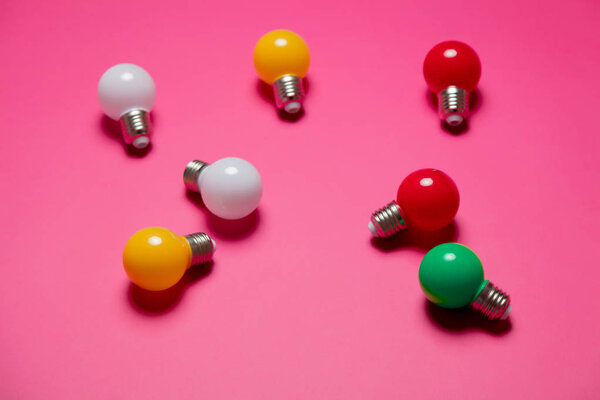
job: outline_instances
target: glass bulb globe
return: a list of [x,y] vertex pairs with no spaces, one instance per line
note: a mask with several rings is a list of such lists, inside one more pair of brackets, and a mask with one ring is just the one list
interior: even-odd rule
[[176,284],[182,277],[187,269],[191,266],[192,256],[191,248],[184,236],[177,235],[171,231],[161,227],[150,227],[138,231],[128,240],[123,253],[123,264],[127,275],[133,283],[147,290],[157,291],[166,289]]
[[116,65],[108,69],[102,76],[99,81],[97,91],[98,97],[101,107],[106,115],[114,120],[118,120],[125,113],[132,110],[143,110],[149,112],[153,106],[155,99],[156,91],[154,82],[151,76],[142,68],[133,64],[125,63]]
[[275,81],[285,75],[293,75],[302,78],[306,75],[310,62],[310,56],[308,48],[303,39],[295,33],[288,30],[274,30],[261,37],[254,50],[254,66],[260,78],[269,85],[273,84]]
[[455,243],[444,243],[433,248],[424,256],[419,269],[419,278],[421,286],[427,298],[434,303],[446,308],[458,308],[470,305],[485,283],[483,267],[478,257],[468,247]]
[[256,168],[248,161],[235,157],[228,157],[219,160],[202,169],[198,178],[198,187],[205,205],[214,214],[225,219],[238,219],[247,216],[256,209],[262,195],[262,179]]
[[425,79],[429,87],[433,92],[437,93],[451,86],[455,86],[468,92],[474,90],[481,76],[481,63],[479,57],[471,47],[464,43],[457,41],[446,41],[436,45],[430,50],[425,59],[423,66],[423,71]]
[[421,169],[410,174],[401,182],[397,194],[397,202],[401,209],[402,215],[406,220],[407,226],[421,230],[430,231],[440,229],[449,224],[457,213],[459,205],[459,194],[457,186],[447,174],[437,169]]

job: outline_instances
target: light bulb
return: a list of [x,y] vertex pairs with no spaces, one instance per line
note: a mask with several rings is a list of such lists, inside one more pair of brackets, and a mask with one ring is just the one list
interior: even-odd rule
[[154,82],[150,75],[142,68],[133,64],[124,63],[116,65],[108,69],[102,76],[98,84],[97,93],[101,107],[106,115],[112,119],[120,121],[120,125],[125,142],[139,149],[147,147],[150,142],[152,130],[149,113],[154,103],[156,91]]
[[133,283],[147,290],[158,291],[167,289],[175,285],[182,277],[187,269],[192,266],[211,261],[216,248],[215,242],[206,233],[196,233],[184,236],[180,236],[167,229],[158,227],[149,227],[138,231],[130,237],[124,248],[123,257],[123,264],[127,275]]
[[304,96],[304,91],[302,79],[306,75],[310,61],[309,49],[303,39],[295,33],[287,30],[274,30],[261,37],[254,49],[254,66],[260,78],[266,83],[272,86],[277,107],[291,114],[297,113],[302,107]]
[[427,298],[433,303],[445,308],[457,308],[469,305],[490,319],[494,320],[507,318],[511,310],[510,297],[492,284],[489,280],[484,279],[484,272],[481,262],[475,253],[465,246],[455,243],[444,243],[433,248],[424,256],[419,269],[419,278],[421,287]]
[[253,212],[257,207],[262,194],[262,179],[256,168],[249,162],[236,157],[227,157],[210,164],[196,160],[189,162],[184,171],[183,178],[186,188],[195,192],[199,192],[206,207],[214,214],[222,218],[231,220],[243,218]]
[[439,115],[442,120],[446,121],[449,125],[456,126],[462,123],[469,113],[469,92],[474,90],[481,76],[481,65],[479,57],[471,47],[464,43],[457,41],[445,41],[434,46],[426,56],[423,66],[424,77],[431,91],[437,94]]
[[377,237],[389,237],[409,227],[425,231],[430,231],[440,229],[449,224],[455,216],[459,206],[459,193],[456,185],[452,179],[442,171],[435,169],[421,169],[410,174],[401,182],[397,194],[397,199],[372,214],[368,227],[372,234]]

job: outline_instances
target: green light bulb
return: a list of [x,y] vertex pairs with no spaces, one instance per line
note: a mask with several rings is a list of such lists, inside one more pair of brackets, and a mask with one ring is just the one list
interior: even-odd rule
[[433,248],[424,256],[419,269],[419,280],[426,297],[435,304],[445,308],[457,308],[470,305],[490,319],[506,319],[511,311],[510,302],[510,297],[484,278],[484,272],[481,262],[475,253],[465,246],[455,243],[444,243]]

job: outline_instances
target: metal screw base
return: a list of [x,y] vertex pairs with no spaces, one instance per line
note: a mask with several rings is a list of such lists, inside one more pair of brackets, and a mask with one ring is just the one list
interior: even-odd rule
[[469,113],[468,92],[455,86],[451,86],[441,91],[438,95],[438,106],[440,118],[445,121],[450,125],[455,126],[460,125]]
[[129,145],[130,144],[139,149],[147,147],[150,142],[150,138],[152,134],[152,128],[148,112],[144,110],[139,109],[127,112],[120,117],[120,125],[125,142]]
[[482,314],[487,318],[491,320],[506,319],[510,311],[510,296],[495,286],[488,280],[485,285],[475,299],[471,306]]
[[299,112],[302,107],[304,92],[302,78],[291,75],[284,75],[284,76],[275,81],[272,86],[273,88],[275,101],[278,108],[282,109],[291,114]]
[[198,178],[203,168],[204,168],[210,164],[197,160],[193,160],[188,163],[185,168],[183,175],[183,179],[185,187],[189,190],[200,193],[200,190],[198,184]]
[[192,259],[191,266],[192,266],[208,262],[212,260],[214,249],[213,243],[211,239],[207,234],[203,233],[195,233],[188,235],[184,236],[187,240],[190,245],[192,252]]
[[401,210],[398,204],[394,201],[386,206],[374,212],[371,217],[371,222],[374,227],[374,234],[379,237],[386,238],[391,236],[405,229],[406,229],[406,223],[401,214]]

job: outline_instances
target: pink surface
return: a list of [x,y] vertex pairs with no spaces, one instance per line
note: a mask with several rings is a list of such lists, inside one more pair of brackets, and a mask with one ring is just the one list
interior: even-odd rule
[[[2,196],[0,323],[0,399],[418,399],[597,398],[600,372],[600,332],[598,296],[598,108],[600,49],[600,7],[598,1],[463,2],[371,1],[237,2],[124,1],[70,2],[4,0],[0,6],[0,119],[4,138],[0,148]],[[511,294],[514,305],[510,325],[487,324],[471,313],[444,311],[428,305],[416,280],[419,261],[430,246],[448,239],[464,243],[479,253],[490,279]],[[128,237],[140,227],[162,225],[182,234],[206,230],[219,244],[212,271],[198,269],[173,290],[152,299],[130,286],[122,269],[121,252]],[[408,232],[384,245],[372,242],[366,225],[371,212],[394,198],[400,180],[422,166],[440,168],[454,178],[462,194],[456,224],[430,237]],[[241,224],[225,224],[210,217],[194,197],[187,197],[180,177],[185,164],[196,157],[210,162],[230,154],[250,160],[263,173],[264,195],[257,215]],[[484,69],[469,129],[457,135],[442,130],[421,73],[423,57],[435,43],[449,39],[464,40],[478,52]],[[104,70],[117,62],[136,62],[152,73],[157,85],[154,147],[144,156],[128,153],[110,121],[103,117],[96,98],[96,83]],[[295,30],[307,40],[312,53],[305,114],[295,122],[281,120],[257,79],[250,59],[255,41],[268,30],[282,27]]]

